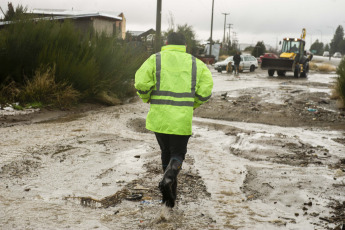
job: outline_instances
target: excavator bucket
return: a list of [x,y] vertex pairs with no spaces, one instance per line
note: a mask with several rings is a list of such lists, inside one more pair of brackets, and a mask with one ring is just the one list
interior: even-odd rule
[[262,60],[261,67],[262,69],[273,70],[280,70],[289,71],[293,71],[294,67],[294,60],[288,59],[279,59],[263,58]]

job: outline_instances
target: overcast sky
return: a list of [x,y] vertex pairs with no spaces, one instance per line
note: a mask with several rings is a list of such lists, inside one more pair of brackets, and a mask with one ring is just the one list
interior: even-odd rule
[[[340,25],[345,26],[345,0],[235,0],[214,0],[214,13],[213,36],[214,40],[222,40],[224,31],[224,15],[221,13],[231,13],[227,17],[227,23],[233,24],[231,30],[231,38],[236,33],[239,43],[255,43],[258,41],[263,41],[267,44],[274,46],[284,37],[288,36],[292,37],[296,37],[300,36],[302,28],[306,28],[307,34],[306,39],[307,43],[313,42],[317,39],[325,43],[329,43],[333,35],[336,28]],[[37,8],[50,9],[63,9],[107,11],[123,12],[127,20],[127,30],[138,31],[143,31],[151,28],[155,29],[157,0],[46,0],[12,0],[14,6],[20,4],[28,7],[29,10]],[[192,26],[199,40],[205,40],[210,37],[211,25],[212,0],[162,0],[162,31],[168,30],[169,22],[172,14],[175,25],[187,24]],[[8,0],[0,3],[1,8],[6,12]]]

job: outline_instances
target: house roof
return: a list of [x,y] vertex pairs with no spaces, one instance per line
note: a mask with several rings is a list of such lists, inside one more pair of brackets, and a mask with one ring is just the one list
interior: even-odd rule
[[62,18],[72,18],[89,17],[93,17],[98,16],[110,18],[118,20],[122,20],[122,16],[119,16],[123,13],[114,12],[102,11],[103,12],[93,11],[77,11],[71,10],[53,9],[34,9],[29,12],[26,13],[37,14],[48,15],[55,16],[59,16]]

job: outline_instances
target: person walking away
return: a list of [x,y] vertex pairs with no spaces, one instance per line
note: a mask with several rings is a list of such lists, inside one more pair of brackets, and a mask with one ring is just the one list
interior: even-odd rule
[[168,35],[166,46],[162,47],[161,52],[151,55],[136,72],[134,85],[140,98],[146,103],[150,103],[150,109],[147,115],[146,122],[146,129],[154,132],[161,151],[161,157],[163,172],[163,177],[158,186],[163,196],[162,200],[165,205],[172,208],[175,204],[176,199],[177,181],[177,176],[181,168],[187,152],[187,145],[192,132],[192,123],[193,111],[210,98],[213,86],[213,79],[210,71],[203,62],[191,55],[186,53],[185,38],[183,34],[173,32]]
[[241,59],[240,53],[237,51],[235,55],[233,56],[234,66],[235,75],[238,75],[239,73],[239,66]]

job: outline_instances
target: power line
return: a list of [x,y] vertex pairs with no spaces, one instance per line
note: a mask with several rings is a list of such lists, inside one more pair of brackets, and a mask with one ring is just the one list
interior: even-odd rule
[[231,35],[230,37],[231,32],[230,34],[231,26],[234,24],[226,24],[229,26],[227,27],[229,30],[229,39],[228,44],[229,48],[231,44]]

